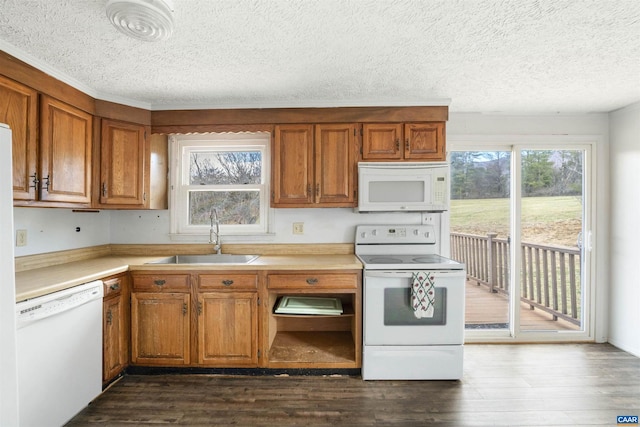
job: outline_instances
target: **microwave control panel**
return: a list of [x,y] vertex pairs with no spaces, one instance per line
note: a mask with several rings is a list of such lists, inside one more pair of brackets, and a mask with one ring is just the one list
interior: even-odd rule
[[433,199],[435,203],[439,204],[443,204],[446,200],[446,192],[447,188],[446,177],[442,176],[435,177],[434,188]]

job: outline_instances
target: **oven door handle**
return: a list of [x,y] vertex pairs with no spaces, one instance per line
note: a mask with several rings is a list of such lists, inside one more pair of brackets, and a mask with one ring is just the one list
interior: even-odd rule
[[[388,278],[403,278],[412,279],[414,271],[385,271],[365,270],[365,277]],[[429,271],[437,276],[444,276],[453,278],[458,277],[465,277],[466,275],[465,270],[427,270],[429,269],[423,271]]]

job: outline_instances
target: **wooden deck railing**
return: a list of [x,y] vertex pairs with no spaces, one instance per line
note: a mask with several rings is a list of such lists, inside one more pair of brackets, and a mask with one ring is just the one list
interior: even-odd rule
[[[532,310],[537,308],[552,315],[554,320],[560,318],[580,326],[581,318],[580,297],[581,293],[580,278],[580,250],[558,246],[541,245],[523,242],[521,246],[522,255],[521,278],[521,301],[527,303]],[[484,236],[456,233],[451,233],[451,258],[466,264],[468,278],[488,287],[489,291],[508,295],[510,287],[509,279],[510,239],[499,239],[496,234],[490,233]]]

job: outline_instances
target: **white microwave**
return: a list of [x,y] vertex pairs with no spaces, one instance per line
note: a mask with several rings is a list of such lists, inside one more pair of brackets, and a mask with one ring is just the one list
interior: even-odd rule
[[359,162],[358,167],[358,212],[442,211],[448,210],[449,192],[449,165],[445,162],[423,162],[419,163],[389,162]]

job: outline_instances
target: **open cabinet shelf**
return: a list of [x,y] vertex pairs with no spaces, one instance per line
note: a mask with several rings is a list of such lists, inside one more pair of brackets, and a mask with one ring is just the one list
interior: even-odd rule
[[277,333],[270,349],[269,356],[270,362],[275,364],[284,363],[288,365],[295,364],[305,365],[312,364],[318,367],[345,365],[344,367],[351,367],[356,363],[354,341],[350,331],[285,331]]
[[[311,289],[305,284],[299,288],[289,285],[290,279],[281,274],[276,276],[284,282],[270,282],[274,287],[268,290],[268,300],[267,313],[268,319],[267,352],[268,366],[275,368],[331,368],[352,369],[361,367],[361,311],[360,274],[354,274],[353,288],[339,288]],[[283,296],[297,296],[339,298],[343,309],[342,314],[294,314],[274,313],[278,303]],[[281,289],[277,288],[278,283],[288,284]],[[325,276],[315,275],[320,277],[320,281],[325,280]],[[343,272],[341,278],[347,276]]]

